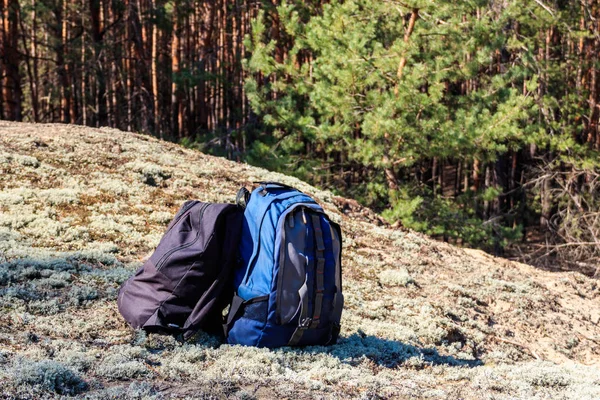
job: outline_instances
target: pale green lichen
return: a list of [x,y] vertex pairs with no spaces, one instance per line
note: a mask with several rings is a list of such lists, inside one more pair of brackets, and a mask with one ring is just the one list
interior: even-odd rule
[[46,202],[45,203],[52,206],[77,203],[79,200],[79,196],[80,192],[77,190],[69,188],[61,188],[57,189],[49,189],[41,190],[35,194]]
[[15,205],[24,203],[25,199],[25,197],[20,194],[16,193],[14,192],[16,191],[4,191],[0,192],[0,204],[7,205]]
[[139,179],[141,182],[150,186],[158,186],[164,181],[171,177],[171,173],[161,166],[156,164],[144,162],[139,162],[137,161],[128,163],[123,167],[135,172],[139,173]]
[[0,153],[0,164],[9,164],[14,162],[26,167],[31,167],[36,168],[40,166],[40,162],[36,157],[18,154],[12,153],[14,154],[6,153]]
[[39,386],[46,390],[62,395],[74,395],[82,392],[86,390],[88,386],[78,375],[58,362],[50,360],[43,360],[36,363],[23,358],[15,360],[15,365],[12,370],[13,378],[17,384],[23,384]]
[[116,399],[149,400],[157,400],[167,398],[150,382],[143,381],[141,382],[132,382],[128,384],[112,386],[92,393],[86,393],[85,400],[111,400]]
[[69,229],[69,225],[51,218],[41,217],[42,218],[37,218],[27,224],[27,228],[23,232],[28,234],[32,237],[39,238],[45,238],[54,239],[61,236]]
[[85,348],[81,350],[76,350],[64,349],[60,350],[55,356],[56,360],[60,362],[66,366],[79,373],[86,373],[93,366],[97,359],[91,350],[87,352]]
[[6,214],[4,213],[0,214],[0,226],[10,228],[14,230],[20,229],[26,226],[32,222],[36,220],[36,216],[34,212],[28,213],[24,210],[25,212],[18,214]]
[[102,358],[102,363],[96,365],[95,372],[98,375],[109,379],[118,380],[123,380],[143,377],[153,373],[146,362],[148,354],[143,348],[126,346],[114,346],[107,355]]
[[173,218],[173,214],[168,212],[152,212],[154,213],[150,214],[149,219],[154,222],[164,225],[169,223],[172,219]]
[[99,297],[97,290],[88,286],[75,286],[68,292],[68,301],[70,305],[78,306],[85,305]]
[[121,180],[101,178],[91,182],[94,184],[102,191],[114,195],[121,196],[129,194],[132,190],[132,184]]
[[86,243],[90,241],[90,231],[88,227],[84,226],[74,226],[67,223],[63,220],[63,223],[67,224],[67,227],[61,233],[61,240],[66,243],[73,242]]
[[378,276],[379,280],[383,285],[394,286],[406,286],[410,284],[414,284],[415,282],[412,276],[411,276],[406,268],[401,268],[399,269],[395,269],[385,270],[381,272]]

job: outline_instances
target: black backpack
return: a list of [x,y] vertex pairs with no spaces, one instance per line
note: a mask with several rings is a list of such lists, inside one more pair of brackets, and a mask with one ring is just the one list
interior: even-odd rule
[[186,340],[199,329],[216,333],[220,331],[223,309],[227,307],[232,297],[232,273],[236,258],[243,213],[239,207],[231,204],[218,204],[188,201],[180,209],[170,224],[155,251],[139,270],[122,285],[118,297],[119,312],[132,327],[154,332],[182,334]]

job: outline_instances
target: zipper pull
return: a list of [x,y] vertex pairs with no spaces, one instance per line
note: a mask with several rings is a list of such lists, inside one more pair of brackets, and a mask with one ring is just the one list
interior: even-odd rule
[[304,225],[307,225],[307,218],[305,213],[305,209],[303,208],[301,209],[302,213],[302,218]]

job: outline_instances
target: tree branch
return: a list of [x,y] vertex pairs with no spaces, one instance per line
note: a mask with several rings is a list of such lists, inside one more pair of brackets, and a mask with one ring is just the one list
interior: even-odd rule
[[[405,33],[404,39],[404,43],[408,43],[411,35],[414,29],[415,24],[419,14],[419,9],[415,7],[412,11],[407,29]],[[394,90],[394,94],[397,95],[398,93],[398,84],[402,78],[403,70],[406,64],[406,55],[403,55],[398,66],[397,73],[397,81],[396,86]]]

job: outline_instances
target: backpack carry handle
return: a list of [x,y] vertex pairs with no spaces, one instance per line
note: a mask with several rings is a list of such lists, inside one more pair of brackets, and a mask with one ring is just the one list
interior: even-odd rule
[[238,206],[244,210],[246,209],[248,202],[250,198],[250,193],[248,189],[244,187],[241,187],[238,192],[236,196],[236,203]]
[[299,192],[301,192],[299,190],[289,185],[278,182],[272,181],[260,181],[258,182],[254,182],[252,183],[258,184],[265,189],[284,189],[295,190]]
[[[297,191],[301,193],[299,190],[289,185],[277,182],[271,181],[262,181],[258,182],[254,182],[252,183],[259,184],[262,189],[260,193],[262,196],[266,195],[266,190],[271,189],[284,189],[293,190]],[[250,199],[251,193],[246,187],[242,187],[238,190],[235,203],[241,208],[245,210],[247,206]]]

